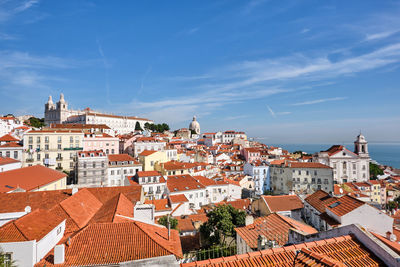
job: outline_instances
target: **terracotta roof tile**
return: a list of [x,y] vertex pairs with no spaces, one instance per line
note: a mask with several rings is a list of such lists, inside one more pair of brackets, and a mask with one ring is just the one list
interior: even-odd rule
[[9,134],[7,134],[1,137],[0,138],[0,142],[16,142],[20,141],[20,140],[14,137]]
[[260,234],[264,235],[268,240],[276,241],[280,245],[285,245],[288,241],[288,235],[291,228],[304,232],[307,234],[313,234],[319,232],[312,227],[305,224],[297,221],[285,216],[274,213],[269,214],[269,215],[262,217],[256,219],[253,224],[243,227],[235,228],[235,230],[248,245],[252,248],[257,248],[257,239]]
[[329,210],[338,216],[342,216],[365,204],[367,204],[366,203],[348,195],[344,195],[338,199],[334,202],[328,205],[327,208]]
[[81,228],[87,224],[97,211],[101,208],[102,204],[97,198],[86,189],[80,190],[69,198],[61,202],[60,205],[79,227]]
[[[168,238],[168,230],[164,227],[160,227],[135,221],[130,222],[112,223],[98,223],[92,224],[82,230],[76,235],[71,238],[70,245],[66,247],[64,264],[58,266],[105,265],[148,258],[172,255],[182,258],[182,253],[178,231],[172,229],[169,241]],[[53,255],[50,254],[35,266],[53,266]]]
[[[348,235],[339,242],[332,238],[331,239],[321,240],[321,242],[311,242],[300,244],[304,246],[296,257],[295,251],[298,250],[299,245],[285,247],[278,249],[272,249],[243,254],[230,257],[194,262],[187,264],[181,264],[182,267],[191,266],[272,266],[276,266],[280,267],[289,266],[312,266],[316,267],[321,266],[383,266],[384,264],[379,259],[363,246],[360,242]],[[292,263],[295,259],[295,264]]]
[[296,195],[279,195],[275,196],[267,195],[266,196],[262,196],[264,200],[267,204],[271,212],[288,211],[299,209],[303,208],[303,204],[300,198]]
[[167,182],[167,186],[169,190],[171,193],[176,192],[190,190],[204,189],[206,187],[200,183],[194,178],[190,175],[177,175],[175,176],[168,176]]
[[[12,158],[4,157],[0,157],[0,165],[4,165],[9,164],[21,162],[18,160],[16,160]],[[0,182],[1,184],[1,180]]]
[[140,156],[148,156],[153,154],[157,152],[158,151],[150,150],[145,150],[138,155]]
[[315,208],[316,209],[321,213],[325,212],[326,207],[334,202],[336,202],[337,198],[335,197],[330,196],[328,193],[322,190],[319,190],[317,191],[305,198],[305,201]]
[[46,167],[41,165],[37,165],[33,166],[17,169],[3,172],[0,173],[0,192],[8,192],[13,190],[19,187],[27,191],[34,190],[40,188],[40,187],[59,180],[66,177],[66,174]]
[[109,156],[108,154],[108,159],[110,162],[114,162],[129,161],[135,161],[135,159],[129,155],[127,154],[110,154]]
[[18,143],[13,142],[9,142],[7,143],[6,143],[2,145],[0,145],[0,148],[17,147],[20,148],[24,147]]
[[13,242],[33,240],[39,241],[52,230],[64,220],[56,214],[45,210],[38,209],[31,212],[13,221],[11,221],[2,227],[0,229],[0,238],[1,242]]
[[188,200],[184,194],[178,194],[174,195],[171,195],[169,196],[171,203],[177,203],[188,202]]

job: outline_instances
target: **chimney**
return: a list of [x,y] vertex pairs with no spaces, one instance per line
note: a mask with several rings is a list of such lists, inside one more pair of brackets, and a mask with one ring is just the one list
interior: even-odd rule
[[76,194],[78,192],[78,188],[74,187],[73,189],[72,187],[72,195]]
[[252,215],[247,215],[245,219],[245,226],[246,226],[250,225],[254,223],[254,219]]
[[31,211],[31,207],[30,206],[26,206],[24,210],[26,214],[27,213],[30,213]]
[[259,235],[257,239],[257,247],[258,251],[265,249],[267,241],[266,237],[263,235]]
[[65,260],[65,248],[64,244],[59,245],[55,246],[54,251],[54,264],[63,264]]

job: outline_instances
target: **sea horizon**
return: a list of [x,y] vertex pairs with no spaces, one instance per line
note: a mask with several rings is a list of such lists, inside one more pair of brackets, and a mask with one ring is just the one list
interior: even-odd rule
[[[368,142],[368,148],[371,159],[383,165],[387,165],[396,168],[400,168],[400,156],[399,158],[400,150],[400,142],[392,142],[388,143],[378,142]],[[289,152],[293,152],[299,150],[311,154],[321,151],[329,149],[334,144],[330,143],[271,143],[266,145],[277,146],[289,151]],[[336,144],[343,145],[352,152],[354,149],[354,143],[337,143]]]

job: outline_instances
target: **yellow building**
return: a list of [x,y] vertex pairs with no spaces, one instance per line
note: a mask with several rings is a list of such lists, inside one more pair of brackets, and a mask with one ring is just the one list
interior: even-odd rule
[[167,155],[165,151],[161,151],[145,150],[139,154],[139,161],[142,165],[143,167],[143,171],[153,171],[155,167],[156,163],[163,163],[168,161]]
[[5,193],[27,191],[25,192],[55,190],[66,189],[66,174],[40,165],[36,165],[8,171],[0,173],[0,193]]
[[82,131],[74,130],[70,130],[46,129],[48,130],[30,131],[24,135],[24,147],[23,166],[43,165],[53,169],[70,171],[74,169],[77,152],[83,150],[83,140],[84,134]]
[[161,163],[156,163],[154,169],[159,172],[163,175],[173,175],[192,174],[194,171],[194,167],[195,169],[196,165],[197,164],[174,161],[167,161],[169,162]]

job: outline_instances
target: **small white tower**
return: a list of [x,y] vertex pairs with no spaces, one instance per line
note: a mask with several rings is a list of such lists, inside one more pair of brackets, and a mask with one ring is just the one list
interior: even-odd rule
[[357,138],[354,143],[355,147],[355,148],[354,152],[360,156],[361,157],[368,157],[369,159],[368,144],[368,143],[365,138],[361,133],[357,136]]

